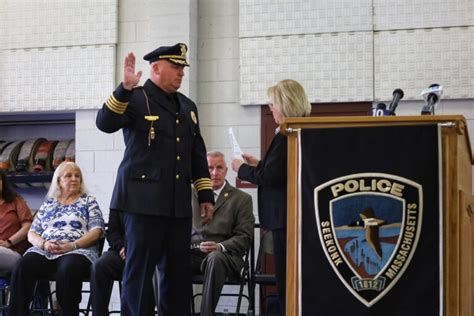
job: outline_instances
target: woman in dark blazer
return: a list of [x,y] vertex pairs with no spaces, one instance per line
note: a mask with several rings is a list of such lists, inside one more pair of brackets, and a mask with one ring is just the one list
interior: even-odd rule
[[[251,182],[258,185],[258,203],[259,219],[261,227],[272,232],[274,251],[274,261],[279,301],[282,315],[285,315],[286,261],[286,237],[287,215],[287,137],[279,133],[279,127],[263,160],[259,160],[248,153],[243,155],[245,161],[238,159],[232,160],[232,169],[237,172],[240,179]],[[311,106],[304,88],[296,81],[287,79],[281,81],[268,89],[267,93],[270,100],[269,107],[277,124],[281,124],[285,117],[301,117],[310,115]]]

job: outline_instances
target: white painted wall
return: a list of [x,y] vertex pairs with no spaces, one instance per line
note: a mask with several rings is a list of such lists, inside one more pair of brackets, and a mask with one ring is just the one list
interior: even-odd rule
[[316,1],[296,0],[292,1],[254,0],[243,0],[239,2],[240,13],[241,104],[263,103],[266,99],[265,91],[267,87],[282,79],[289,77],[297,80],[304,85],[312,101],[323,102],[342,102],[378,100],[390,97],[395,88],[405,89],[405,99],[420,100],[420,90],[435,82],[445,87],[444,96],[453,99],[474,98],[473,86],[474,16],[474,2],[467,0],[448,2],[440,0],[393,1],[379,0],[328,0]]
[[[239,6],[237,0],[199,0],[198,43],[197,59],[198,63],[198,95],[197,99],[201,130],[208,150],[219,150],[225,154],[229,165],[232,157],[228,140],[228,130],[231,126],[244,151],[255,153],[259,152],[260,142],[260,107],[240,107],[239,88],[240,90],[239,59]],[[221,297],[217,310],[222,312],[225,308],[231,311],[235,310],[236,299]],[[256,189],[246,191],[253,196],[254,213],[257,213]],[[229,166],[228,180],[235,185],[235,174]],[[236,287],[225,287],[223,291],[234,292],[238,291]],[[247,310],[247,303],[244,299],[242,311]]]

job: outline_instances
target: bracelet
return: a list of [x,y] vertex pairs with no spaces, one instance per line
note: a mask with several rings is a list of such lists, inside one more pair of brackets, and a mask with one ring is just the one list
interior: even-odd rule
[[43,240],[39,248],[42,250],[46,249],[45,248],[45,246],[46,240]]
[[76,250],[78,248],[76,242],[72,242],[72,250]]

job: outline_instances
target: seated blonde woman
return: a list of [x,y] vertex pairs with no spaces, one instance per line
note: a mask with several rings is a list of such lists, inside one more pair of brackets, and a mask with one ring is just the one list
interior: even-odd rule
[[62,315],[66,316],[79,315],[79,305],[81,298],[82,279],[89,276],[91,264],[98,258],[98,240],[103,235],[105,226],[101,210],[95,198],[86,192],[81,171],[78,165],[73,162],[62,162],[54,173],[50,189],[46,200],[39,209],[28,234],[28,239],[33,246],[27,250],[25,254],[19,261],[12,276],[10,307],[10,315],[29,315],[29,307],[31,302],[36,281],[54,273],[56,274],[56,287],[58,301],[61,307]]

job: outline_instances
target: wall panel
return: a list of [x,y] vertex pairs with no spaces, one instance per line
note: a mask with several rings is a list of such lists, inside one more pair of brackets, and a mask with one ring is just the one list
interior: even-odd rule
[[0,0],[0,36],[1,50],[11,49],[87,45],[117,43],[117,0],[37,0],[33,1],[19,0]]
[[360,31],[372,30],[372,0],[327,0],[319,1],[297,0],[239,0],[240,20],[240,37],[251,37],[260,36],[305,34],[335,32]]
[[373,100],[373,43],[372,32],[358,32],[354,33],[339,33],[293,36],[279,36],[263,38],[247,38],[241,39],[240,54],[240,100],[242,105],[253,104],[261,104],[267,102],[266,89],[280,80],[288,78],[298,80],[306,89],[311,102],[328,102],[369,101]]
[[374,30],[381,30],[411,29],[416,28],[430,28],[460,26],[474,26],[474,1],[470,0],[455,0],[451,1],[441,0],[373,0],[374,4]]
[[474,92],[472,88],[474,84],[474,27],[464,27],[460,28],[452,28],[417,30],[376,32],[374,37],[375,57],[375,79],[375,100],[391,100],[392,92],[395,88],[401,88],[405,93],[405,99],[421,99],[421,90],[434,83],[440,84],[444,87],[443,98],[474,98]]
[[4,92],[0,94],[0,112],[40,111],[61,110],[73,110],[100,107],[114,87],[115,49],[114,45],[68,47],[19,50],[8,50],[0,51],[0,70],[2,74],[0,78],[0,86]]

